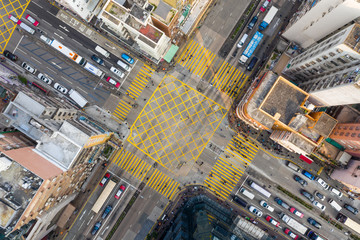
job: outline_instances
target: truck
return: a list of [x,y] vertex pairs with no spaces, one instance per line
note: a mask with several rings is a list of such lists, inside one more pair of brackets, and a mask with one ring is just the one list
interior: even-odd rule
[[254,35],[250,42],[249,43],[246,48],[243,52],[239,60],[240,63],[243,64],[250,58],[260,42],[263,37],[263,34],[257,31]]
[[69,96],[76,104],[82,108],[85,107],[85,106],[88,102],[84,97],[75,90],[73,89],[72,88],[69,92]]
[[309,229],[292,218],[287,215],[283,213],[279,213],[281,214],[279,215],[282,221],[283,221],[294,230],[304,235],[305,235],[308,230]]
[[257,191],[263,195],[267,198],[269,198],[271,195],[271,193],[260,186],[253,181],[251,180],[247,181],[249,182],[250,187]]
[[106,74],[104,73],[98,68],[91,64],[92,63],[87,62],[84,66],[85,69],[91,73],[95,75],[100,77],[101,78]]
[[358,233],[359,235],[360,233],[360,224],[359,224],[348,217],[341,213],[338,213],[338,214],[336,218],[337,220],[345,225],[352,230]]
[[267,27],[273,19],[275,16],[278,10],[278,8],[277,8],[273,6],[272,6],[266,15],[263,20],[260,24],[259,27],[259,31],[262,31],[267,28]]

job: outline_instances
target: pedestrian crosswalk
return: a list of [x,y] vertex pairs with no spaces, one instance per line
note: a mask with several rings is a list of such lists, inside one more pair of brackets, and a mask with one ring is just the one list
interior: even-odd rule
[[141,93],[147,84],[150,78],[154,72],[154,70],[148,66],[144,64],[144,66],[142,67],[137,75],[126,92],[126,94],[135,100],[139,97]]
[[185,48],[181,55],[177,58],[177,64],[178,64],[186,68],[191,72],[201,78],[203,78],[204,74],[209,70],[211,74],[207,74],[207,76],[210,76],[209,83],[229,96],[234,99],[237,95],[245,83],[247,81],[248,77],[245,73],[223,60],[219,60],[219,58],[213,53],[198,43],[194,40],[191,40]]
[[220,66],[220,68],[216,71],[215,76],[211,79],[210,83],[221,91],[225,93],[232,98],[235,98],[245,83],[247,81],[248,77],[245,73],[236,68],[227,62],[224,61]]
[[205,185],[211,190],[218,196],[226,199],[234,189],[247,167],[251,162],[258,150],[258,146],[250,140],[240,135],[238,135],[233,137],[226,148],[224,152],[219,158],[213,167],[208,176],[205,180]]
[[[134,79],[126,92],[126,96],[127,95],[134,100],[136,100],[140,95],[143,90],[147,84],[154,71],[152,68],[145,64],[143,66],[138,73],[135,79]],[[121,99],[114,111],[113,110],[112,117],[116,120],[117,120],[121,122],[125,120],[132,107],[131,103],[123,98],[124,99]]]
[[184,67],[188,68],[188,70],[201,78],[202,78],[205,73],[209,67],[217,58],[216,54],[213,53],[204,47],[202,46],[194,40],[191,40],[185,48],[185,49],[179,57],[177,61],[177,63]]
[[115,153],[113,159],[113,163],[141,181],[145,181],[146,185],[163,195],[169,199],[172,199],[177,191],[180,184],[176,181],[157,169],[152,168],[150,164],[147,163],[131,153],[122,149]]

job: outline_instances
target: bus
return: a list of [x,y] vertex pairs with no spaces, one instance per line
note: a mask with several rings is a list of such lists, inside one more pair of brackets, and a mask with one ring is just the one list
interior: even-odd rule
[[61,43],[55,39],[54,39],[48,44],[52,47],[77,63],[82,66],[83,65],[85,64],[85,59],[67,47],[65,46]]
[[269,198],[271,195],[271,193],[266,190],[251,180],[249,180],[249,183],[250,187],[257,191],[263,195],[267,198]]
[[345,225],[352,230],[358,233],[359,235],[360,233],[360,224],[359,224],[346,216],[344,214],[340,213],[339,212],[336,218],[337,220]]
[[263,34],[259,32],[256,32],[253,37],[250,41],[246,48],[243,52],[239,60],[240,65],[241,64],[245,64],[245,63],[252,55],[259,44],[263,37]]
[[116,184],[114,181],[110,180],[107,184],[105,188],[102,192],[101,194],[93,206],[91,210],[96,213],[98,213],[113,190],[115,188]]

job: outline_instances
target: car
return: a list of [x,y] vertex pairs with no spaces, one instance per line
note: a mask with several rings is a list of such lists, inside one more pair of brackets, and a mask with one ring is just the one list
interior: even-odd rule
[[52,82],[52,80],[45,76],[43,75],[45,74],[39,73],[38,76],[39,79],[50,85]]
[[247,70],[250,71],[253,69],[256,64],[258,60],[258,58],[254,56],[249,63],[247,67]]
[[265,208],[271,212],[275,211],[274,210],[274,208],[269,205],[268,204],[268,203],[263,200],[261,201],[260,202],[260,206]]
[[108,205],[105,209],[103,213],[101,218],[104,219],[106,218],[111,211],[112,210],[112,206],[110,205]]
[[296,209],[297,208],[291,207],[289,210],[290,212],[301,218],[305,217],[303,216],[305,215]]
[[277,227],[281,226],[280,225],[280,223],[278,221],[274,220],[274,218],[268,215],[265,217],[266,221],[267,221],[273,225]]
[[303,186],[305,186],[303,187],[307,186],[308,182],[307,184],[307,181],[306,181],[297,175],[294,175],[294,180],[298,182]]
[[342,193],[338,190],[332,187],[330,187],[329,190],[331,193],[337,195],[337,197],[341,198],[343,195],[343,193]]
[[300,237],[299,236],[292,232],[290,229],[286,228],[285,227],[284,232],[289,236],[291,236],[289,237],[296,240]]
[[38,26],[39,24],[39,22],[32,17],[28,14],[27,14],[25,18],[31,23],[35,26]]
[[110,173],[106,173],[102,180],[101,180],[99,184],[100,186],[104,186],[109,179],[111,175]]
[[307,220],[310,224],[319,229],[320,229],[322,225],[318,222],[312,218],[310,216]]
[[316,181],[326,190],[330,189],[329,188],[329,185],[322,179],[319,177],[315,179],[317,180]]
[[8,18],[11,20],[16,24],[20,25],[21,21],[21,20],[18,19],[14,16],[10,14],[9,14]]
[[243,199],[237,196],[233,196],[235,197],[233,198],[234,202],[235,202],[245,208],[247,207],[247,202]]
[[61,85],[57,83],[55,83],[54,86],[55,89],[64,94],[67,94],[68,93],[68,89]]
[[248,209],[249,209],[249,211],[253,213],[259,217],[260,217],[264,214],[254,206],[252,205],[250,205]]
[[307,235],[309,238],[309,239],[313,240],[317,240],[319,236],[318,235],[317,233],[311,230],[307,233]]
[[300,191],[303,196],[307,198],[312,202],[315,200],[314,196],[308,192],[302,189],[300,190],[302,191]]
[[122,58],[127,62],[131,64],[135,63],[134,62],[134,59],[130,57],[130,56],[124,53],[122,53],[121,55],[121,59]]
[[5,50],[3,54],[4,56],[13,61],[17,61],[18,60],[18,56],[17,56],[9,51],[7,50]]
[[314,195],[316,195],[314,196],[318,198],[322,201],[326,200],[325,199],[325,196],[319,192],[317,191],[315,191]]
[[116,81],[110,77],[108,77],[107,76],[106,81],[113,85],[117,88],[121,87],[120,86],[120,83]]
[[315,176],[314,176],[310,173],[305,170],[301,170],[303,171],[301,173],[305,176],[311,180],[314,180],[315,178]]
[[21,66],[27,71],[33,74],[35,74],[35,73],[37,70],[28,64],[29,63],[23,62]]
[[123,185],[121,185],[119,189],[115,195],[114,197],[117,199],[119,199],[122,193],[125,191],[126,187]]
[[325,206],[319,202],[315,200],[314,202],[313,200],[313,205],[314,205],[320,209],[322,211],[324,211],[326,208],[326,206]]
[[258,18],[257,16],[254,16],[250,22],[247,27],[248,27],[249,31],[250,30],[254,27],[256,22],[257,22]]
[[113,73],[121,78],[123,78],[125,75],[123,72],[116,68],[112,66],[110,69],[111,73],[112,71]]
[[93,55],[92,54],[91,59],[100,65],[104,65],[104,60],[100,58],[95,55]]
[[346,209],[355,215],[359,214],[358,213],[358,209],[348,204],[344,204],[344,208]]
[[281,206],[287,209],[291,208],[290,207],[289,205],[279,198],[277,197],[274,198],[274,199],[276,203],[277,203]]
[[95,235],[100,228],[101,226],[101,221],[100,221],[95,224],[93,229],[91,233],[93,235]]
[[265,12],[265,11],[271,0],[265,0],[265,1],[261,7],[260,6],[260,10],[261,12]]

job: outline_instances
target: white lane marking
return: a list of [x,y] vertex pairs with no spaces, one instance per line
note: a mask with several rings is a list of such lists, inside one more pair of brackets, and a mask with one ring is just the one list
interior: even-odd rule
[[94,216],[93,214],[92,216],[88,222],[87,225],[89,225]]
[[71,84],[73,83],[64,77],[62,75],[61,78],[62,78],[70,84]]
[[82,218],[86,212],[86,210],[84,210],[80,218],[81,221]]
[[48,69],[56,74],[56,72],[50,68],[49,67],[45,67]]
[[26,52],[19,48],[18,51],[20,51],[24,53],[24,54],[28,54]]
[[43,22],[51,26],[53,25],[51,24],[45,20],[42,20],[42,22]]
[[51,63],[60,69],[61,69],[63,68],[54,62],[51,62]]
[[80,91],[81,91],[86,94],[87,94],[87,92],[81,88],[76,89]]
[[53,33],[62,39],[65,39],[63,37],[55,32]]
[[24,36],[23,34],[20,40],[17,44],[13,52],[14,54],[17,49]]
[[80,45],[85,46],[83,44],[79,42],[74,39],[72,39],[73,41]]
[[59,25],[59,27],[66,31],[66,32],[70,32],[69,31],[66,27],[66,26]]
[[33,57],[30,57],[31,59],[39,63],[40,64],[42,63]]
[[43,8],[43,7],[35,2],[32,2],[32,4],[34,4],[41,8]]

